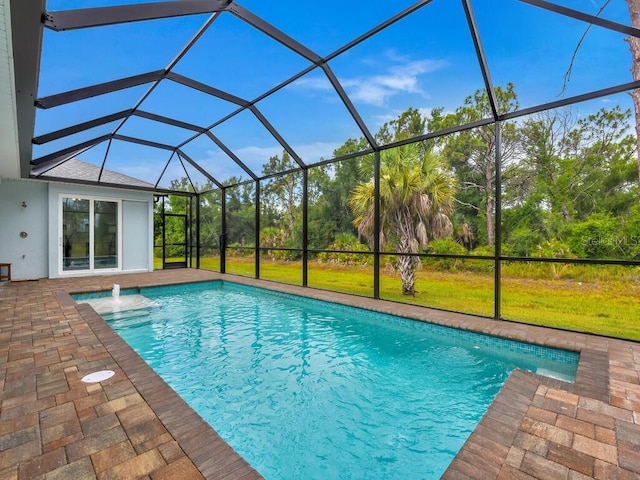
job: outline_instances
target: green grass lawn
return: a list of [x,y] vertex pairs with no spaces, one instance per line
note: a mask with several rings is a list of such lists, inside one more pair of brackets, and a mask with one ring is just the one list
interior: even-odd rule
[[[503,318],[534,324],[631,339],[640,340],[640,285],[637,281],[609,279],[585,282],[563,279],[535,279],[510,276],[503,276],[501,310]],[[385,299],[492,317],[494,312],[493,274],[472,272],[443,272],[422,270],[418,272],[415,297],[402,296],[399,275],[381,272],[380,297]],[[310,260],[308,274],[310,287],[318,288],[367,296],[373,296],[373,268],[369,267],[322,264]],[[261,278],[297,285],[302,284],[301,262],[281,262],[263,261],[260,266]],[[253,277],[255,261],[253,257],[229,257],[227,261],[227,272],[235,274]],[[219,258],[201,258],[201,268],[219,271]],[[161,268],[161,262],[155,268]]]

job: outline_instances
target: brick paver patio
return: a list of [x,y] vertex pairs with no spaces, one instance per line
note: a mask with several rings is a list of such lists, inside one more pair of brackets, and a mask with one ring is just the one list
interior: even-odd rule
[[[220,279],[220,274],[192,269],[182,269],[139,274],[0,283],[0,479],[225,479],[254,479],[261,478],[122,341],[88,305],[74,303],[68,293],[110,290],[114,282],[128,288]],[[640,344],[420,308],[340,294],[229,276],[233,281],[311,296],[442,324],[582,352],[575,384],[569,384],[521,371],[514,372],[443,477],[449,479],[640,479]],[[104,369],[114,370],[115,376],[99,383],[84,383],[80,380],[85,374]]]

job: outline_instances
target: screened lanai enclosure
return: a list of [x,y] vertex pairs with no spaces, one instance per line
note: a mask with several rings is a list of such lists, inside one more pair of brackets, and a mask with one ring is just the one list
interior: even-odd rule
[[[155,267],[187,266],[497,318],[640,340],[640,179],[636,131],[640,116],[640,2],[633,0],[398,0],[391,2],[355,0],[332,4],[291,0],[188,0],[121,4],[98,0],[30,2],[13,0],[13,42],[23,53],[15,60],[22,177],[155,192]],[[94,168],[63,168],[79,161]]]

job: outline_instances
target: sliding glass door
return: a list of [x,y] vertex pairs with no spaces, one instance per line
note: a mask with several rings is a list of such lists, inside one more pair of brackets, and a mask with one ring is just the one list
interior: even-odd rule
[[121,230],[120,205],[119,201],[63,196],[61,200],[61,233],[60,246],[61,272],[87,272],[113,270],[121,270]]

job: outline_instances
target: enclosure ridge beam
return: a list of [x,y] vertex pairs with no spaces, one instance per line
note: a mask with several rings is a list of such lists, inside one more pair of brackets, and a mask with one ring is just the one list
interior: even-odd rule
[[175,82],[210,95],[246,108],[249,104],[248,101],[236,96],[203,83],[170,71],[166,76],[166,78]]
[[242,20],[288,48],[316,65],[319,65],[325,61],[317,54],[302,44],[264,20],[238,4],[230,4],[227,10],[235,15]]
[[94,27],[151,20],[183,16],[218,12],[226,10],[231,0],[180,0],[172,1],[124,5],[45,12],[42,18],[44,26],[55,31],[64,31]]
[[171,118],[163,116],[140,110],[136,110],[132,112],[132,115],[147,119],[154,121],[197,132],[203,133],[207,130],[205,128],[197,125],[181,121]]
[[179,157],[182,157],[203,175],[213,183],[219,188],[222,189],[223,185],[208,172],[195,161],[180,149],[177,149],[176,151]]
[[640,30],[636,28],[601,18],[597,16],[569,8],[550,2],[543,0],[519,0],[520,2],[535,6],[546,10],[566,16],[594,25],[598,26],[634,37],[640,38]]
[[115,140],[119,140],[123,141],[142,145],[171,151],[175,151],[175,147],[169,145],[134,137],[117,134],[109,136]]
[[371,133],[349,97],[329,65],[325,63],[321,67],[330,82],[350,114],[365,137],[370,145],[375,150],[377,147],[377,143],[374,136]]
[[32,160],[30,165],[39,167],[48,163],[49,162],[54,161],[62,157],[70,154],[74,154],[80,151],[94,146],[110,138],[111,134],[106,134],[70,147],[61,150]]
[[236,154],[232,151],[216,136],[210,131],[206,131],[205,135],[211,140],[226,154],[256,182],[258,178],[251,169],[248,168]]
[[488,65],[482,44],[476,21],[471,4],[471,0],[462,0],[462,3],[467,21],[482,74],[492,113],[494,119],[498,119],[500,113],[497,99],[491,79]]
[[155,71],[123,78],[73,90],[41,98],[35,100],[35,106],[42,109],[46,109],[105,94],[159,80],[165,76],[165,69]]
[[32,143],[36,145],[40,145],[68,136],[105,124],[121,119],[133,113],[133,109],[123,110],[123,111],[101,117],[65,128],[45,134],[32,138]]
[[286,151],[288,152],[298,165],[302,168],[306,168],[306,166],[302,160],[297,154],[273,126],[264,116],[254,104],[248,107],[251,111],[263,125]]

